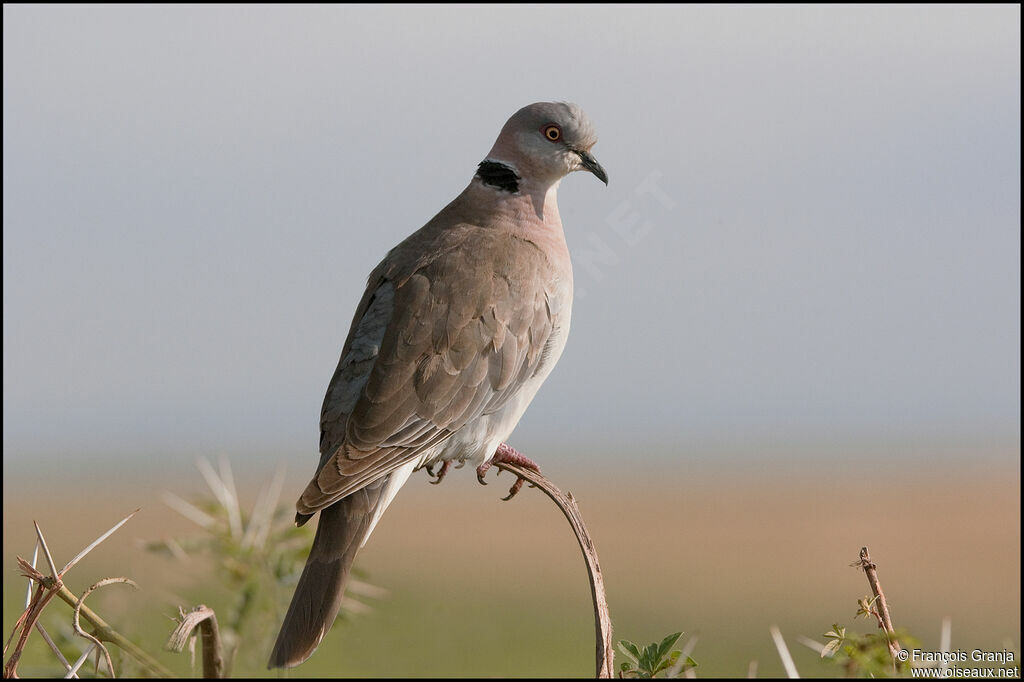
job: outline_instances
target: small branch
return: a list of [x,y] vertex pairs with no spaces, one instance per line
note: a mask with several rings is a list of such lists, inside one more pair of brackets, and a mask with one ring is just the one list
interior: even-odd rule
[[20,631],[20,635],[13,651],[4,667],[3,674],[5,678],[12,678],[17,677],[17,667],[30,633],[34,628],[44,608],[52,598],[57,587],[64,589],[59,579],[51,576],[44,576],[19,556],[17,560],[24,575],[36,583],[37,588],[29,604],[19,618],[11,635],[4,648],[5,654],[15,634]]
[[770,628],[770,633],[785,669],[789,679],[798,679],[800,676],[782,635],[778,627],[773,624]]
[[603,578],[594,544],[586,528],[577,504],[571,493],[565,494],[546,478],[537,472],[511,463],[500,462],[496,466],[523,478],[544,492],[560,509],[572,527],[586,562],[594,607],[596,643],[596,678],[613,678],[613,666],[614,652],[613,648],[611,622],[604,589]]
[[894,636],[895,632],[889,612],[886,599],[878,578],[876,565],[871,560],[866,546],[861,548],[859,558],[859,567],[863,569],[867,578],[873,594],[876,601],[880,627],[886,632],[890,653],[895,664],[897,655],[901,648]]
[[78,600],[73,613],[73,629],[76,634],[94,643],[101,651],[105,658],[111,677],[115,677],[114,669],[111,657],[109,651],[101,641],[91,634],[84,631],[80,625],[80,614],[85,600],[92,592],[101,587],[116,583],[124,583],[129,585],[134,589],[138,589],[137,584],[127,578],[106,578],[89,587]]
[[224,678],[224,667],[223,650],[214,610],[204,605],[198,605],[191,611],[187,613],[182,613],[182,620],[172,633],[165,648],[176,653],[180,653],[193,633],[196,627],[200,628],[202,640],[203,662],[203,678]]
[[[65,576],[79,561],[128,521],[138,510],[123,519],[86,547],[58,572],[38,522],[33,522],[38,538],[32,564],[17,556],[17,561],[24,575],[30,579],[28,602],[4,648],[5,655],[15,633],[21,632],[17,643],[3,670],[4,677],[17,677],[17,666],[28,637],[33,629],[37,629],[55,652],[67,670],[68,664],[38,622],[42,612],[53,596],[58,596],[74,609],[73,624],[75,632],[89,640],[103,652],[112,678],[115,674],[109,654],[102,641],[112,642],[134,658],[154,675],[160,677],[173,677],[172,673],[140,648],[112,628],[83,603],[86,597],[97,588],[117,582],[129,584],[137,589],[135,583],[126,578],[110,578],[102,580],[90,587],[80,598],[73,594],[63,583]],[[52,574],[45,576],[34,567],[40,547]],[[80,616],[84,618],[97,629],[93,634],[82,631],[79,620]],[[69,676],[74,676],[85,657],[68,671]],[[31,587],[33,583],[37,586],[33,596]]]
[[[115,630],[87,606],[81,605],[79,611],[80,615],[96,629],[97,636],[103,641],[112,642],[138,662],[156,677],[169,678],[175,677],[173,673],[146,652]],[[54,594],[74,608],[79,607],[79,598],[63,585]]]

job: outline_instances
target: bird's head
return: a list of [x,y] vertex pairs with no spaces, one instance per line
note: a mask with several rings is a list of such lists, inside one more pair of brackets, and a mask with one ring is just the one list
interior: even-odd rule
[[520,178],[545,186],[554,184],[572,171],[588,170],[607,185],[608,181],[606,172],[590,152],[597,140],[593,125],[579,106],[570,103],[554,102],[538,102],[522,108],[506,122],[486,159],[512,168]]

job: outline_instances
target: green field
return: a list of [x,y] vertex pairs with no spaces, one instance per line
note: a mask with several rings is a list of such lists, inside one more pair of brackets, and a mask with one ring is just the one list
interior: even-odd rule
[[[877,459],[836,469],[791,462],[774,467],[665,467],[612,483],[593,472],[559,468],[554,481],[575,494],[599,550],[616,637],[648,642],[678,630],[699,638],[693,653],[700,677],[745,676],[753,659],[761,677],[784,673],[767,630],[778,624],[803,675],[838,674],[795,640],[801,634],[817,639],[836,622],[858,632],[872,632],[873,624],[854,617],[857,598],[869,593],[864,574],[848,566],[863,544],[870,547],[897,626],[907,627],[928,648],[937,648],[942,617],[952,617],[952,648],[1020,651],[1020,481],[1018,451],[988,460],[930,469],[886,466]],[[569,526],[544,495],[527,488],[510,504],[498,501],[511,479],[505,474],[484,488],[467,470],[453,472],[441,486],[427,485],[427,476],[417,474],[396,499],[357,562],[369,581],[388,590],[388,597],[372,601],[373,611],[340,622],[308,663],[289,673],[294,676],[591,676],[593,672],[593,623],[586,574]],[[161,488],[192,497],[202,489],[199,477],[185,465],[179,475],[88,481],[88,495],[66,482],[56,485],[7,475],[4,482],[4,629],[8,636],[25,597],[13,555],[30,556],[34,539],[31,520],[41,523],[59,565],[136,506],[143,511],[71,573],[68,587],[77,592],[107,575],[129,575],[143,587],[138,594],[118,585],[93,598],[96,610],[178,673],[188,674],[187,658],[162,651],[177,604],[191,605],[202,599],[220,610],[229,601],[203,561],[178,562],[138,551],[134,539],[197,534],[197,529],[157,500]],[[253,641],[235,663],[235,675],[265,675],[266,645]],[[25,676],[56,673],[38,640],[29,649],[20,671]],[[43,621],[54,632],[70,610],[54,601]],[[244,498],[253,499],[256,481],[270,469],[239,482]],[[303,483],[297,474],[288,478],[284,496],[289,503]]]

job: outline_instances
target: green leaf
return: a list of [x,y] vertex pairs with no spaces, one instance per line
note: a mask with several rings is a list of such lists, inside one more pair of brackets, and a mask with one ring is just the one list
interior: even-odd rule
[[840,640],[845,639],[845,634],[846,630],[845,627],[842,627],[837,624],[833,624],[833,629],[830,631],[823,634],[823,636],[827,638],[838,639]]
[[641,654],[636,644],[628,640],[619,640],[619,649],[636,664],[639,664]]
[[672,667],[681,653],[680,651],[676,650],[671,655],[660,660],[654,672],[656,674],[664,670]]
[[680,637],[683,632],[678,632],[668,636],[663,639],[658,648],[657,656],[659,660],[663,658],[667,655],[671,648]]
[[658,650],[658,645],[653,643],[645,647],[641,655],[641,668],[649,672],[653,673],[658,660],[657,656]]

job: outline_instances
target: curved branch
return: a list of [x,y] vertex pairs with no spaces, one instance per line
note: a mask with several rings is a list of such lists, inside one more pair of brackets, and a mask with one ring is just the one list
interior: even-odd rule
[[113,643],[147,669],[149,673],[157,677],[168,678],[174,677],[173,673],[146,652],[115,630],[85,604],[79,605],[79,598],[65,586],[61,585],[59,589],[54,594],[74,608],[78,607],[81,617],[95,627],[100,639],[104,641]]
[[80,614],[86,598],[94,591],[99,588],[108,585],[116,583],[122,583],[130,585],[134,589],[138,589],[137,583],[127,578],[120,577],[116,578],[107,578],[99,581],[88,588],[79,598],[73,612],[73,629],[76,634],[91,641],[101,650],[104,655],[111,677],[114,678],[115,674],[111,657],[109,651],[103,643],[99,639],[83,630],[80,624]]
[[203,678],[223,678],[225,668],[220,637],[215,612],[210,608],[204,605],[198,605],[191,611],[182,614],[181,622],[173,632],[165,648],[176,653],[181,652],[195,628],[200,627],[202,639],[203,663]]
[[603,579],[596,550],[592,539],[586,528],[576,501],[571,493],[564,493],[545,477],[537,472],[512,463],[502,462],[496,464],[499,468],[510,472],[528,481],[543,492],[557,505],[571,525],[584,557],[587,567],[594,609],[596,644],[596,678],[612,678],[614,652],[612,642],[612,627],[605,594]]

